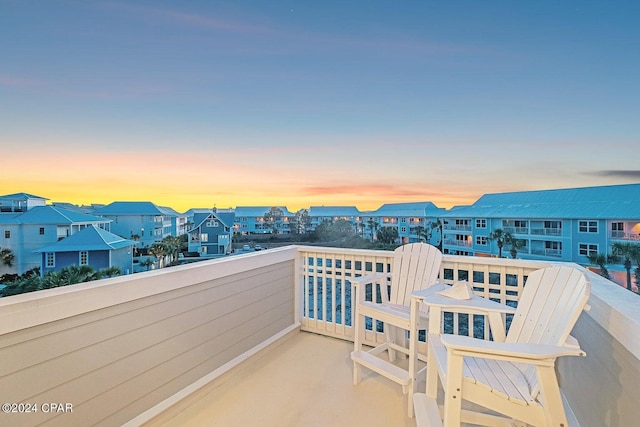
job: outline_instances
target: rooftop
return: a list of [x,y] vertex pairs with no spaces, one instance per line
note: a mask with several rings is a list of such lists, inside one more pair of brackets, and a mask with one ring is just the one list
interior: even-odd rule
[[[37,413],[26,419],[23,414],[0,414],[0,424],[53,426],[118,425],[134,426],[235,425],[284,426],[313,425],[415,425],[406,415],[406,399],[399,386],[377,375],[368,373],[360,385],[352,386],[352,366],[349,356],[352,347],[349,278],[384,268],[391,260],[391,252],[317,247],[290,246],[0,299],[0,351],[4,355],[0,370],[0,386],[5,402],[70,402],[74,413]],[[590,311],[582,315],[573,331],[587,357],[566,359],[557,364],[561,388],[575,417],[572,425],[633,425],[640,415],[636,394],[640,376],[640,298],[591,272],[584,270],[592,284]],[[472,279],[478,295],[504,302],[516,301],[529,272],[547,266],[548,262],[445,255],[440,276],[446,281]],[[380,337],[371,330],[366,341],[373,345]]]

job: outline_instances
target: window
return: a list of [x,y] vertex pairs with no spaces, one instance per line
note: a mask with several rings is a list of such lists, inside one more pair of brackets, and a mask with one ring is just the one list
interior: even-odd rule
[[402,217],[404,218],[401,218],[401,222],[404,223],[406,222],[406,218]]
[[207,223],[207,227],[218,227],[219,225],[218,221],[213,220],[209,220]]
[[45,230],[44,227],[40,227],[39,229],[39,233],[40,235],[44,235],[45,234]]
[[55,253],[46,253],[46,267],[51,268],[51,267],[55,267]]
[[201,243],[202,242],[208,242],[208,234],[206,233],[202,233],[200,236]]
[[4,235],[6,239],[7,239],[11,237],[10,230],[5,230],[5,231]]
[[402,233],[406,232],[406,227],[402,226],[404,227],[401,227],[401,232],[404,232]]
[[476,245],[485,246],[487,245],[487,242],[488,240],[486,236],[476,236]]
[[624,231],[624,223],[622,222],[615,222],[611,224],[611,230],[614,231]]
[[86,251],[80,251],[79,260],[79,265],[88,265],[88,252]]
[[476,219],[476,228],[480,228],[485,229],[487,228],[486,219]]
[[521,220],[514,220],[514,227],[517,228],[527,228],[527,221]]
[[579,232],[586,233],[597,233],[598,231],[598,225],[597,221],[593,220],[593,221],[589,220],[591,221],[579,221]]
[[551,229],[561,229],[562,227],[562,223],[559,221],[544,221],[544,228]]
[[599,253],[598,252],[598,245],[594,244],[588,244],[580,243],[579,246],[579,254],[583,256],[588,256]]

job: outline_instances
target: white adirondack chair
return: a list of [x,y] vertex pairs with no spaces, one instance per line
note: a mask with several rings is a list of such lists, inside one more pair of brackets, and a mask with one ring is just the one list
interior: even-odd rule
[[[403,386],[403,393],[409,392],[409,415],[412,416],[412,399],[415,381],[417,352],[413,345],[407,348],[406,331],[411,330],[410,315],[411,292],[422,289],[436,283],[442,260],[442,254],[436,247],[423,243],[402,245],[395,250],[390,273],[379,273],[350,279],[353,287],[354,315],[354,351],[350,354],[354,364],[354,384],[359,384],[361,380],[361,367],[363,366],[388,378]],[[385,341],[376,347],[367,351],[363,347],[365,328],[365,317],[372,317],[375,332],[375,319],[384,322]],[[394,364],[397,351],[414,357],[409,358],[409,371]],[[365,286],[368,282],[373,284],[373,301],[365,301]],[[427,311],[420,315],[419,329],[427,329]],[[376,286],[381,287],[382,303],[376,303]],[[388,354],[388,360],[382,359],[381,355],[385,350]],[[390,285],[390,297],[387,291]]]
[[[488,341],[468,337],[433,333],[435,319],[431,319],[432,325],[428,339],[427,394],[415,393],[414,402],[419,425],[439,425],[440,421],[436,403],[439,378],[444,388],[444,406],[443,411],[444,427],[459,426],[461,422],[493,426],[509,425],[513,422],[539,426],[568,426],[555,371],[556,358],[560,356],[586,356],[575,339],[569,335],[581,312],[588,309],[587,301],[590,294],[590,284],[582,272],[572,267],[563,266],[546,268],[532,272],[527,280],[511,324],[504,342]],[[461,409],[462,400],[471,401],[504,416],[496,416]],[[431,417],[430,424],[420,418],[427,418]],[[446,311],[446,306],[441,306],[442,311]]]

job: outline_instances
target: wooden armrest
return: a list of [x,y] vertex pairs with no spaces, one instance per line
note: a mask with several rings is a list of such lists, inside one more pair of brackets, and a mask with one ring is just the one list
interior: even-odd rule
[[450,298],[441,295],[435,294],[424,299],[424,303],[430,306],[440,307],[444,311],[459,312],[477,314],[499,313],[504,314],[515,313],[516,309],[510,306],[493,301],[479,296],[475,296],[471,299],[465,300]]
[[354,277],[348,278],[352,285],[355,285],[371,283],[376,283],[384,279],[391,277],[391,273],[372,273],[374,274],[363,275],[365,276]]
[[442,343],[449,350],[467,356],[496,359],[494,358],[507,359],[523,363],[534,363],[539,360],[554,359],[561,356],[584,356],[587,354],[578,347],[570,346],[560,346],[541,344],[517,343],[508,343],[483,340],[465,336],[447,335],[442,335],[440,338]]
[[[365,285],[372,282],[373,286],[377,284],[382,286],[387,285],[387,278],[391,278],[391,273],[374,273],[372,274],[350,278],[348,279],[351,283],[353,290],[353,295],[355,295],[355,299],[356,303],[365,301],[365,290],[360,291],[360,285]],[[381,294],[384,302],[388,301],[387,293],[382,290],[387,288],[381,288]]]

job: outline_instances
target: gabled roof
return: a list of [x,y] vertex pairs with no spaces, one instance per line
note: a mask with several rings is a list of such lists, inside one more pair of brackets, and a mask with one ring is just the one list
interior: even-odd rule
[[14,218],[14,222],[24,224],[66,224],[89,223],[109,223],[111,220],[96,216],[83,213],[60,208],[53,206],[36,206]]
[[384,204],[376,210],[368,213],[365,215],[374,216],[392,216],[415,217],[429,217],[438,216],[445,212],[445,209],[439,208],[431,202],[409,202],[407,203],[392,203]]
[[6,195],[0,196],[0,199],[21,200],[32,199],[36,199],[47,200],[49,199],[45,198],[27,193],[21,192],[23,193],[17,193]]
[[52,245],[41,248],[34,252],[38,253],[49,252],[66,252],[85,251],[108,250],[118,249],[134,245],[133,241],[125,239],[119,236],[95,226],[92,225],[77,232],[72,235],[61,240]]
[[[272,206],[239,206],[235,208],[235,217],[262,217],[268,212],[269,212]],[[295,215],[286,208],[287,207],[282,206],[276,206],[284,212],[284,216],[292,216]]]
[[484,195],[471,206],[458,208],[441,216],[446,217],[485,218],[578,219],[640,219],[640,184],[628,184],[622,185],[516,192],[489,194]]
[[309,209],[309,216],[316,217],[321,217],[326,216],[331,217],[336,216],[340,217],[345,216],[360,216],[361,212],[354,206],[311,206]]
[[202,225],[206,221],[210,218],[214,218],[216,219],[225,226],[229,227],[233,226],[233,223],[235,216],[233,213],[225,212],[214,212],[210,210],[202,210],[193,214],[193,218],[194,224],[192,230],[196,229]]
[[93,212],[97,215],[167,215],[166,211],[151,202],[117,201],[98,209]]

